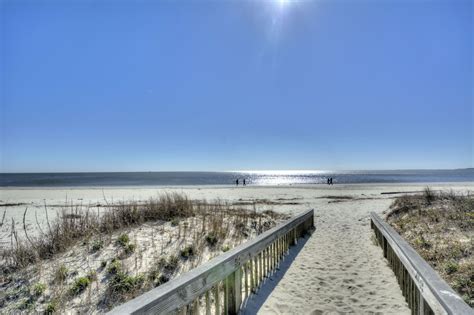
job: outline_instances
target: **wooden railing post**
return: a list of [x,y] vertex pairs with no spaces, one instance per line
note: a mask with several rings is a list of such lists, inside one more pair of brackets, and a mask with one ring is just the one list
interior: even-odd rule
[[244,264],[244,271],[245,293],[245,297],[248,298],[249,294],[249,286],[248,282],[249,272],[248,274],[249,268],[249,262],[248,262]]
[[225,314],[233,315],[238,313],[240,309],[241,299],[241,272],[240,268],[238,268],[226,278],[225,285]]
[[217,284],[215,288],[214,295],[215,293],[215,310],[217,315],[220,315],[220,301],[219,288],[219,284]]
[[211,311],[210,298],[210,291],[207,291],[205,295],[206,311],[206,315],[211,315]]

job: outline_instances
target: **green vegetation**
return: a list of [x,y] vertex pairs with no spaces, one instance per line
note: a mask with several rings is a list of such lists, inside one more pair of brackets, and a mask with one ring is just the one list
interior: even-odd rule
[[177,269],[179,262],[178,256],[172,255],[166,260],[165,261],[163,267],[166,271],[171,272],[175,271]]
[[61,283],[65,281],[67,279],[68,273],[69,272],[67,267],[63,264],[55,271],[54,281],[57,283]]
[[161,272],[160,270],[156,269],[152,270],[148,273],[148,280],[154,284],[154,286],[158,286],[169,281],[169,277],[168,277]]
[[221,249],[223,252],[226,252],[230,250],[230,246],[226,244],[227,245],[223,245]]
[[130,240],[128,234],[122,234],[118,237],[117,242],[117,243],[123,247],[126,247],[128,244]]
[[129,244],[127,244],[124,248],[126,254],[130,254],[134,252],[136,248],[136,245],[131,243]]
[[96,252],[102,249],[104,245],[104,244],[102,240],[95,240],[92,244],[91,250],[92,252]]
[[113,260],[112,260],[107,269],[107,272],[110,274],[116,274],[120,272],[122,268],[120,261],[119,261],[115,259]]
[[97,281],[97,272],[94,270],[90,270],[87,274],[87,276],[86,276],[91,282],[96,281]]
[[80,294],[83,291],[89,286],[91,281],[90,280],[88,277],[78,277],[74,282],[70,290],[71,294],[76,295]]
[[45,291],[46,289],[46,285],[43,283],[39,283],[34,284],[32,288],[32,291],[33,295],[37,297],[42,295]]
[[196,249],[194,245],[189,245],[180,250],[180,256],[186,259],[187,259],[194,256],[196,253]]
[[58,302],[55,300],[51,301],[46,305],[46,307],[44,313],[47,314],[51,314],[57,311],[58,309]]
[[18,309],[23,310],[31,310],[35,304],[36,300],[32,297],[28,297],[28,298],[23,299],[19,302],[18,307]]
[[144,280],[144,276],[140,274],[135,276],[130,275],[124,272],[119,272],[113,276],[109,282],[109,292],[117,296],[114,298],[122,299],[127,294],[131,294],[135,292],[143,286]]
[[453,261],[449,261],[449,262],[445,264],[445,268],[444,268],[447,274],[452,274],[458,271],[459,269],[459,265],[458,263]]
[[218,241],[218,238],[215,232],[213,231],[211,231],[211,232],[207,234],[205,238],[208,245],[211,246],[211,247],[216,245]]

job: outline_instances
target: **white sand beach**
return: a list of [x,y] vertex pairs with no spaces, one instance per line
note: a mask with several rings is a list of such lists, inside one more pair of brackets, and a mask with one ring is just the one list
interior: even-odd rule
[[438,184],[390,184],[380,185],[374,184],[283,186],[268,187],[252,186],[245,187],[215,186],[107,188],[30,188],[4,188],[0,190],[0,199],[2,204],[10,203],[21,205],[4,207],[0,211],[5,213],[0,237],[2,241],[1,246],[9,246],[8,226],[13,218],[18,224],[22,221],[25,208],[29,208],[26,219],[28,228],[35,230],[37,216],[39,224],[44,223],[44,203],[52,207],[70,202],[96,205],[111,202],[134,200],[143,200],[167,192],[177,192],[184,193],[193,199],[217,199],[244,204],[249,201],[257,201],[257,210],[272,209],[276,211],[291,214],[310,208],[315,209],[315,219],[316,229],[311,237],[302,242],[295,248],[277,273],[270,278],[265,286],[247,305],[245,313],[279,314],[385,313],[408,314],[409,311],[393,274],[383,258],[381,249],[374,244],[369,223],[369,214],[372,210],[381,214],[388,208],[396,194],[385,194],[395,192],[408,192],[421,191],[426,185],[435,190],[453,190],[459,192],[474,192],[474,183],[462,183]]

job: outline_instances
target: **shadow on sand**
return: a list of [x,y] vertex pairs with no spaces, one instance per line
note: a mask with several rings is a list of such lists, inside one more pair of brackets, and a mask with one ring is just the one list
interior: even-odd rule
[[306,243],[311,236],[314,231],[311,231],[310,233],[299,239],[297,245],[290,248],[289,253],[283,260],[280,264],[276,270],[269,278],[265,278],[263,283],[256,293],[251,295],[249,299],[244,304],[240,314],[247,314],[245,315],[255,314],[259,311],[269,296],[288,270],[290,266]]

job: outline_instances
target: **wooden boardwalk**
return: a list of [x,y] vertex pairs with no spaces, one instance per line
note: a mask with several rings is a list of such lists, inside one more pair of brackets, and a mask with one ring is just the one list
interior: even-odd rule
[[[301,213],[283,224],[183,275],[112,310],[111,314],[166,314],[170,313],[193,314],[314,314],[339,313],[428,314],[474,314],[471,310],[399,236],[374,213],[369,216],[366,210],[358,209],[347,211],[326,211],[317,216],[318,226],[312,237],[308,235],[314,224],[314,214],[312,210]],[[335,205],[340,208],[345,205]]]

